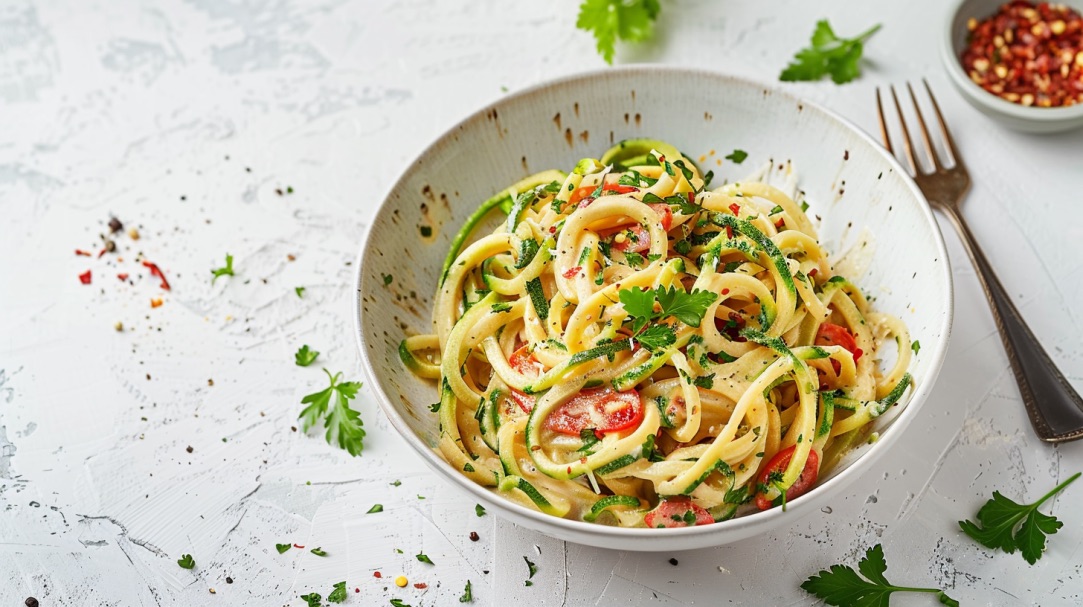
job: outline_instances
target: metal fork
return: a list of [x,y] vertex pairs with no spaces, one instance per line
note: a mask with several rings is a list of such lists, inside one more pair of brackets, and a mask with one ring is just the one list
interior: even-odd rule
[[[1055,443],[1083,438],[1083,399],[1072,387],[1041,346],[1004,289],[966,223],[959,205],[970,188],[971,180],[927,81],[922,79],[940,128],[944,145],[955,163],[948,169],[934,147],[912,87],[907,84],[927,156],[934,169],[926,173],[915,160],[913,142],[893,85],[890,89],[901,128],[903,149],[910,174],[933,207],[946,215],[955,227],[970,258],[976,268],[1031,422],[1037,434],[1043,441]],[[887,150],[895,155],[878,87],[876,94],[881,133]]]

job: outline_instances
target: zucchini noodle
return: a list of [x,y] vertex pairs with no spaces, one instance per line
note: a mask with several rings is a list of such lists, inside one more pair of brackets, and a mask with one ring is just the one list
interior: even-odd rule
[[[781,505],[803,493],[867,435],[871,422],[897,403],[912,383],[910,338],[906,326],[895,317],[873,311],[860,289],[834,272],[787,165],[781,188],[770,185],[771,165],[746,180],[709,189],[711,174],[701,175],[694,162],[663,141],[628,140],[605,152],[600,159],[582,159],[569,174],[550,170],[521,180],[482,204],[453,241],[436,293],[432,333],[405,338],[398,351],[407,370],[439,386],[440,453],[466,476],[524,506],[566,518],[627,527],[670,527],[704,524]],[[478,224],[499,211],[507,215],[493,232],[471,239]]]

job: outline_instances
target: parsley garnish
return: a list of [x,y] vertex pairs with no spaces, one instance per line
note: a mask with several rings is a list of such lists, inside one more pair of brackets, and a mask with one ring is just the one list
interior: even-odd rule
[[827,20],[819,20],[811,37],[811,46],[798,51],[791,62],[782,72],[779,78],[783,81],[816,81],[828,74],[836,84],[843,84],[851,81],[860,75],[860,60],[862,56],[864,42],[881,28],[879,23],[853,39],[845,39],[837,37]]
[[420,562],[429,564],[434,565],[433,561],[429,557],[423,553],[418,553],[415,558]]
[[1056,517],[1039,512],[1038,507],[1076,480],[1082,473],[1076,473],[1035,502],[1028,505],[1021,505],[995,491],[993,497],[977,513],[978,522],[981,526],[969,520],[959,522],[961,529],[970,537],[988,548],[1000,549],[1009,554],[1014,553],[1017,548],[1026,561],[1032,565],[1042,556],[1046,542],[1046,534],[1055,534],[1063,525]]
[[511,304],[504,302],[499,302],[492,304],[491,309],[496,313],[509,312],[511,308]]
[[484,507],[479,504],[476,504],[475,509],[475,510],[477,517],[485,516],[486,512],[486,511]]
[[300,599],[307,602],[307,607],[321,607],[322,597],[319,593],[311,593],[309,594],[301,595]]
[[177,562],[180,567],[186,569],[193,569],[195,565],[195,561],[191,554],[184,554]]
[[384,286],[388,286],[392,283],[393,279],[393,276],[389,274],[381,274]]
[[463,595],[459,599],[459,603],[464,603],[473,602],[472,589],[471,582],[469,579],[466,583]]
[[378,513],[383,512],[383,508],[382,504],[376,503],[378,504],[375,504],[368,510],[366,514]]
[[580,432],[580,438],[583,444],[580,448],[575,451],[579,452],[588,452],[595,445],[600,442],[596,434],[594,428],[583,428]]
[[533,584],[532,579],[537,571],[537,567],[528,557],[524,556],[524,560],[528,567],[529,579],[525,581],[525,586],[532,586]]
[[302,345],[295,354],[295,363],[297,366],[306,367],[316,360],[319,354],[319,351],[310,350],[308,345]]
[[218,277],[225,275],[234,276],[233,263],[233,256],[227,253],[225,257],[225,266],[221,268],[213,269],[211,271],[213,275],[212,284],[216,281]]
[[323,557],[327,556],[327,555],[326,551],[322,551],[322,547],[313,548],[310,552],[317,556]]
[[737,164],[741,164],[748,157],[748,153],[743,150],[736,149],[730,154],[726,156],[725,155],[725,159],[730,160]]
[[582,0],[575,27],[592,33],[596,40],[597,51],[608,64],[612,63],[616,38],[629,42],[639,42],[649,39],[653,32],[653,23],[660,9],[659,0]]
[[641,346],[652,352],[673,345],[676,340],[676,334],[672,327],[662,324],[658,324],[648,328],[635,337]]
[[294,289],[296,294],[299,298],[303,298],[303,297],[305,290],[306,290],[304,286],[299,286]]
[[693,384],[697,387],[705,389],[712,389],[714,380],[715,373],[710,373],[712,374],[697,377],[693,380]]
[[301,412],[299,417],[302,421],[303,431],[307,431],[326,415],[323,427],[327,428],[326,439],[329,444],[336,444],[346,450],[353,456],[359,455],[362,450],[365,433],[359,413],[349,407],[349,401],[354,399],[362,385],[360,382],[339,382],[341,372],[332,376],[328,370],[324,369],[330,380],[330,386],[324,390],[305,396],[301,402],[310,405]]
[[392,486],[393,486],[397,487],[402,485],[401,480],[397,480],[389,484]]
[[333,585],[333,590],[327,597],[327,601],[335,603],[341,603],[345,601],[347,597],[346,584],[345,580]]
[[634,268],[638,268],[644,264],[644,257],[638,253],[630,251],[624,252],[625,259],[628,263],[628,265]]
[[889,603],[890,595],[895,592],[913,592],[936,593],[941,603],[953,607],[958,607],[959,603],[937,588],[922,588],[900,587],[891,585],[884,576],[887,566],[881,545],[868,549],[864,558],[858,563],[858,568],[867,580],[861,577],[852,567],[840,565],[832,565],[830,571],[824,570],[812,576],[801,584],[801,588],[823,600],[829,605],[853,607],[886,607]]
[[284,544],[276,543],[276,547],[277,551],[281,554],[289,550],[293,546],[288,543]]
[[[668,290],[660,286],[651,291],[635,288],[618,291],[618,296],[626,311],[633,320],[632,328],[634,333],[638,333],[651,321],[672,317],[692,327],[699,327],[707,307],[717,299],[717,294],[706,291],[695,291],[691,293],[680,291],[671,286]],[[656,300],[662,312],[653,311]]]
[[411,605],[405,603],[400,599],[394,598],[390,600],[390,604],[394,607],[411,607]]
[[921,347],[920,344],[920,340],[916,340],[911,343],[911,348],[915,355],[919,352]]

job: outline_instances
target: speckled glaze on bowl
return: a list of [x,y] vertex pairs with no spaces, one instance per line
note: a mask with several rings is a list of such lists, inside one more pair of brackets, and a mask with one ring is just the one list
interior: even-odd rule
[[[962,65],[960,59],[968,35],[967,22],[971,17],[981,20],[993,15],[1006,0],[963,0],[948,8],[941,46],[941,57],[950,79],[956,88],[971,105],[983,113],[1011,129],[1034,133],[1052,133],[1072,130],[1083,126],[1083,103],[1067,107],[1050,108],[1030,107],[1008,101],[986,91],[970,79]],[[1083,13],[1083,0],[1063,0],[1062,3]]]
[[[582,74],[542,84],[504,98],[455,125],[419,155],[390,190],[367,233],[360,257],[354,319],[362,361],[380,404],[394,426],[432,469],[492,511],[518,524],[564,540],[607,548],[646,551],[680,550],[725,544],[791,524],[845,494],[839,492],[886,452],[921,409],[940,369],[947,347],[952,311],[952,282],[942,237],[923,197],[892,156],[856,127],[826,110],[763,85],[715,73],[657,66],[632,66]],[[911,369],[917,385],[900,406],[876,421],[881,440],[858,448],[812,491],[790,502],[785,512],[778,508],[711,525],[672,529],[624,529],[556,518],[521,506],[472,482],[445,462],[435,450],[439,422],[428,406],[438,399],[436,383],[415,378],[400,362],[396,348],[407,333],[430,332],[432,296],[446,250],[464,220],[483,200],[529,173],[550,168],[570,169],[580,157],[597,157],[615,141],[646,136],[667,140],[720,177],[740,178],[759,162],[793,160],[801,175],[800,186],[808,195],[811,215],[821,216],[820,238],[836,254],[868,228],[867,273],[850,277],[876,299],[875,308],[902,317],[922,347]],[[718,161],[736,147],[750,155],[742,167]],[[422,226],[432,228],[430,237],[421,237]],[[394,275],[392,284],[384,286],[384,274]]]

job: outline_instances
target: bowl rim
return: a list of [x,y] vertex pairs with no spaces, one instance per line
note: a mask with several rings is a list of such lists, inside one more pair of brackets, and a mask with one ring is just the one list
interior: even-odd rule
[[[956,0],[950,7],[947,13],[941,39],[941,57],[950,78],[959,90],[966,96],[975,102],[989,109],[1022,121],[1028,121],[1038,124],[1049,124],[1083,117],[1083,102],[1067,107],[1050,107],[1026,106],[1006,100],[983,89],[968,76],[961,63],[954,43],[953,32],[954,25],[964,7],[970,0]],[[994,11],[1007,0],[997,0]],[[982,16],[967,16],[977,19],[982,19],[992,15]],[[1083,12],[1083,8],[1069,5],[1069,7]]]
[[[932,244],[939,259],[941,280],[944,285],[945,310],[939,328],[943,337],[932,349],[928,375],[915,385],[912,395],[886,432],[854,463],[787,504],[786,510],[774,508],[707,525],[665,529],[629,528],[601,525],[549,515],[502,498],[451,468],[444,458],[416,437],[380,385],[374,364],[368,355],[367,341],[363,329],[362,289],[366,274],[364,260],[373,242],[371,224],[366,228],[356,260],[355,294],[352,306],[354,333],[364,372],[375,386],[373,390],[380,407],[401,437],[429,467],[480,501],[508,511],[502,515],[532,523],[532,528],[546,535],[553,536],[546,528],[557,528],[561,537],[571,542],[571,537],[611,540],[610,547],[628,549],[632,543],[640,543],[633,549],[649,551],[671,550],[683,538],[700,538],[697,547],[724,545],[741,538],[725,539],[730,532],[750,525],[762,529],[779,526],[774,520],[785,516],[793,524],[819,504],[812,497],[843,489],[880,459],[899,438],[926,401],[941,371],[949,344],[954,312],[954,287],[946,245],[929,203],[912,178],[904,178],[905,187],[918,202],[919,211],[931,229]],[[535,95],[551,87],[599,78],[644,75],[660,72],[678,72],[690,77],[721,79],[760,89],[821,113],[869,144],[901,177],[910,175],[898,160],[866,132],[851,121],[817,103],[806,100],[773,85],[713,70],[658,64],[631,64],[577,72],[545,80],[490,102],[448,127],[413,158],[393,184],[386,189],[374,216],[392,201],[392,193],[403,187],[417,161],[446,144],[460,129],[506,103]],[[647,539],[670,541],[642,544]],[[605,548],[605,543],[581,542]]]

